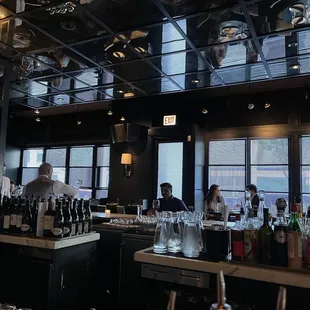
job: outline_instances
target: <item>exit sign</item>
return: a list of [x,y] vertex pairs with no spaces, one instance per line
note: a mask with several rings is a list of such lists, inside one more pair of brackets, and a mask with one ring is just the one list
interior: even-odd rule
[[166,115],[168,116],[164,116],[163,121],[163,125],[166,126],[171,126],[176,125],[176,115]]

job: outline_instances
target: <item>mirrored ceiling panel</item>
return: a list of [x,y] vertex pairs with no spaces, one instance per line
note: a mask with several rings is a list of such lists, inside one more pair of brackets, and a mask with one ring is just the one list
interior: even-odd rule
[[121,35],[106,38],[73,46],[75,50],[91,59],[100,65],[104,66],[121,63],[141,58],[139,53],[142,53],[142,45],[141,47],[141,51],[137,51],[134,47],[132,47],[128,44],[126,42],[130,43],[130,39],[124,34],[119,34]]
[[105,23],[110,28],[115,32],[120,32],[126,30],[133,29],[144,26],[160,22],[164,19],[164,16],[157,7],[151,0],[124,0],[120,1],[110,0],[92,0],[86,7],[95,17]]
[[202,0],[158,0],[164,7],[167,11],[172,17],[176,18],[183,15],[198,14],[196,13],[207,11],[207,10],[214,11],[224,6],[237,4],[237,0],[212,0],[208,1]]
[[0,22],[1,24],[1,20],[2,20],[8,17],[12,16],[12,12],[4,7],[3,5],[0,5]]
[[133,85],[138,87],[145,91],[146,93],[151,95],[164,93],[181,91],[182,87],[180,86],[175,82],[171,79],[171,80],[167,78],[159,78],[161,79],[148,80],[144,81],[134,82],[132,83]]
[[119,85],[111,87],[101,87],[97,89],[105,93],[109,96],[114,98],[115,99],[127,99],[145,95],[145,93],[137,87],[138,88],[133,87],[133,84],[129,85],[130,84],[119,84]]
[[[81,6],[77,6],[72,2],[73,5],[69,6],[70,2],[59,4],[59,12],[54,4],[35,11],[31,11],[22,17],[57,39],[66,44],[71,44],[76,42],[109,34],[106,30],[97,23],[83,10]],[[66,3],[68,7],[66,12],[64,13],[66,9]],[[60,7],[64,6],[63,11]]]
[[213,74],[209,71],[201,71],[203,72],[198,72],[185,75],[178,75],[170,76],[171,80],[172,79],[179,85],[186,90],[203,88],[212,86],[221,85],[220,81],[213,78]]
[[0,5],[5,7],[12,12],[18,14],[38,9],[39,8],[50,5],[52,3],[58,3],[61,1],[55,0],[32,0],[26,1],[24,4],[22,1],[8,0],[2,0]]

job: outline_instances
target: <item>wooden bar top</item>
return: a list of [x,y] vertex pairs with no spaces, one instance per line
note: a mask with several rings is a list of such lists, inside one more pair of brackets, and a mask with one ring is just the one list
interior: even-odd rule
[[238,264],[227,262],[214,262],[196,259],[156,254],[152,252],[152,248],[148,248],[143,250],[142,250],[135,253],[134,258],[137,262],[163,266],[169,267],[189,270],[210,273],[217,273],[221,270],[223,271],[224,275],[241,278],[267,282],[282,285],[287,285],[310,289],[310,273],[304,270],[296,271],[283,268],[274,268],[266,266],[253,266]]

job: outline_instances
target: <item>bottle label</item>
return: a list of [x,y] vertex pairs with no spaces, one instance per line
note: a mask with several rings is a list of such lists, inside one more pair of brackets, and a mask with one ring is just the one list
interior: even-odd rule
[[22,217],[24,216],[20,215],[17,215],[16,218],[16,226],[17,228],[21,228],[22,222]]
[[16,214],[11,214],[10,221],[10,225],[12,226],[16,226],[16,216],[17,218]]
[[69,228],[65,226],[64,229],[64,234],[69,234],[70,233],[70,229]]
[[83,228],[82,223],[79,223],[78,226],[78,234],[82,234],[83,232]]
[[232,250],[233,250],[232,252],[233,256],[237,256],[242,257],[244,256],[244,242],[242,241],[233,241],[232,244]]
[[26,232],[30,230],[30,226],[27,224],[22,224],[21,226],[21,230],[22,232]]
[[258,231],[256,230],[245,230],[244,233],[244,249],[245,259],[248,261],[255,262],[257,259],[257,243]]
[[48,216],[44,216],[44,230],[51,230],[51,226],[52,228],[51,223],[52,223],[51,220],[52,217],[47,215]]
[[282,230],[278,230],[280,231],[276,231],[274,237],[276,242],[280,244],[284,244],[286,242],[287,236],[286,238],[286,233]]
[[52,231],[53,235],[58,236],[62,234],[63,232],[64,231],[60,228],[53,228]]
[[4,215],[3,225],[3,229],[9,229],[10,227],[10,215]]
[[85,222],[84,227],[84,232],[87,233],[89,232],[89,223],[87,222]]
[[288,248],[288,256],[289,258],[293,258],[295,257],[294,253],[295,255],[294,246],[294,236],[292,232],[291,232],[287,234]]
[[76,224],[72,224],[71,233],[71,235],[75,235],[76,233]]

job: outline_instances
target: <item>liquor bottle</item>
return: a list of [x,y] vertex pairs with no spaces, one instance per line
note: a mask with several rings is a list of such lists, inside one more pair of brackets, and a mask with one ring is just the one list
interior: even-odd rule
[[240,209],[240,218],[241,216],[240,221],[242,226],[246,225],[245,224],[245,211],[243,206],[241,206]]
[[16,221],[17,213],[16,204],[15,202],[16,198],[12,198],[10,201],[10,211],[11,215],[10,220],[10,233],[15,233],[16,231]]
[[240,214],[236,214],[235,224],[231,229],[231,236],[232,256],[232,260],[239,261],[243,261],[244,259],[244,228],[241,224],[240,220],[241,218]]
[[84,232],[84,223],[85,219],[84,208],[84,200],[82,199],[81,198],[78,204],[78,210],[77,208],[79,221],[78,226],[78,234],[83,234]]
[[23,208],[23,212],[21,228],[21,234],[31,234],[32,232],[32,221],[30,205],[30,201],[27,199],[26,198],[25,204]]
[[23,216],[23,211],[25,204],[25,200],[18,197],[17,200],[17,204],[16,221],[16,231],[17,233],[21,233],[22,220]]
[[271,253],[272,249],[273,234],[273,230],[269,224],[268,218],[269,210],[268,208],[264,208],[263,212],[264,218],[263,225],[260,227],[259,232],[259,262],[263,264],[271,264],[272,262],[271,257],[272,257]]
[[37,223],[38,211],[38,207],[37,203],[40,201],[40,197],[39,196],[36,200],[33,194],[32,196],[32,199],[30,201],[31,214],[32,220],[32,231],[35,235],[36,234],[37,228]]
[[245,261],[253,263],[257,263],[258,261],[258,229],[253,220],[254,213],[252,208],[249,208],[248,213],[248,218],[245,224],[244,231],[244,249]]
[[84,233],[88,233],[92,231],[92,215],[90,207],[90,201],[88,200],[84,202],[85,216]]
[[10,199],[8,197],[4,197],[3,202],[3,224],[2,228],[3,232],[9,232],[10,230],[10,221],[11,217],[10,206]]
[[252,209],[253,210],[251,202],[251,193],[248,191],[246,191],[246,192],[245,209],[244,207],[245,211],[245,218],[246,222],[248,218],[248,213],[249,209]]
[[232,309],[230,305],[226,303],[226,292],[225,281],[222,269],[217,275],[217,303],[211,305],[210,310],[230,310]]
[[265,196],[266,192],[263,190],[259,190],[258,193],[259,198],[258,215],[259,226],[263,225],[264,221],[264,210],[266,206],[265,205]]
[[0,193],[0,204],[1,202],[0,207],[0,234],[3,230],[3,221],[4,219],[3,220],[4,214],[4,207],[6,199],[6,196],[3,197],[3,200],[1,200],[2,195]]
[[71,210],[72,222],[71,235],[73,236],[77,235],[78,229],[78,223],[79,223],[77,211],[77,201],[75,198],[71,204]]
[[302,220],[302,212],[303,214],[302,205],[302,199],[300,197],[296,196],[295,195],[294,200],[295,206],[296,204],[298,218],[301,223]]
[[48,209],[45,211],[44,216],[43,232],[43,236],[48,238],[52,237],[52,230],[54,223],[54,219],[53,204],[52,197],[49,197],[48,202]]
[[53,225],[52,232],[54,238],[62,238],[63,236],[64,225],[64,221],[62,209],[62,202],[59,200],[55,210],[56,212]]
[[273,265],[285,267],[287,267],[288,254],[287,245],[287,223],[284,214],[283,210],[278,210],[277,214],[277,218],[275,222],[274,223],[274,234],[272,250],[272,261]]
[[63,208],[64,226],[64,228],[63,237],[67,237],[71,236],[72,226],[72,219],[70,209],[70,203],[67,199]]
[[294,202],[291,206],[291,212],[289,221],[288,226],[287,238],[288,244],[288,267],[294,269],[301,269],[302,267],[302,239],[301,226],[298,217],[296,205]]
[[310,207],[309,205],[307,212],[307,216],[304,227],[303,232],[302,241],[303,239],[303,267],[306,269],[310,269]]

